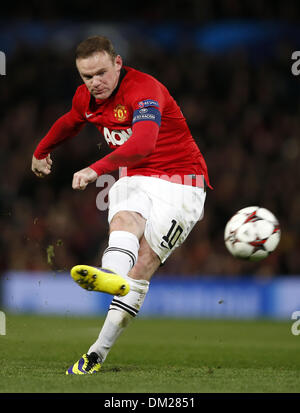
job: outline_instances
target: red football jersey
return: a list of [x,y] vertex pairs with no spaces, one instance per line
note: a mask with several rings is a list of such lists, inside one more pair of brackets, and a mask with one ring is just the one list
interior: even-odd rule
[[[206,182],[209,186],[209,180],[205,161],[191,134],[181,110],[165,86],[153,77],[147,74],[126,66],[121,71],[118,85],[109,98],[103,101],[94,99],[84,84],[78,87],[73,99],[71,110],[57,121],[46,136],[40,143],[35,152],[35,156],[39,159],[44,157],[61,141],[77,134],[84,124],[88,122],[94,124],[104,137],[110,148],[114,150],[115,156],[109,155],[89,166],[99,174],[108,173],[120,167],[127,166],[126,172],[127,176],[140,175],[164,177],[183,176],[204,176]],[[133,156],[140,151],[143,155],[139,158]],[[150,134],[142,134],[148,129]],[[126,162],[128,154],[131,161]],[[143,153],[143,146],[147,149]]]

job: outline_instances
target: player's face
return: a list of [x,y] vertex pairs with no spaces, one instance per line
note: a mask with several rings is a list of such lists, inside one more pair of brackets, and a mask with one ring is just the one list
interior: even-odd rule
[[107,52],[100,52],[86,58],[81,58],[76,60],[77,68],[82,79],[90,92],[96,99],[100,99],[102,100],[108,98],[116,87],[118,83],[120,72],[122,65],[122,58],[118,55],[113,60]]

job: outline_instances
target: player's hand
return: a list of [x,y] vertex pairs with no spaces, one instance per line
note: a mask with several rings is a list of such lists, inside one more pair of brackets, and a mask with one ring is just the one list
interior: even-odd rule
[[32,164],[31,168],[35,175],[39,177],[39,178],[43,178],[51,173],[52,159],[51,161],[50,154],[48,154],[46,158],[38,160],[33,154],[32,160]]
[[75,189],[80,190],[84,190],[88,184],[94,182],[98,177],[97,173],[92,169],[88,167],[87,167],[75,173],[73,176],[72,188]]

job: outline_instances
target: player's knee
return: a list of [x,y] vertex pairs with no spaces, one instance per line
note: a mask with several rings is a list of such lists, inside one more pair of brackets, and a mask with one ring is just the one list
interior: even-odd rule
[[134,234],[140,239],[143,234],[145,226],[145,219],[139,214],[135,212],[131,211],[120,211],[114,215],[110,224],[110,232],[115,231],[128,231]]

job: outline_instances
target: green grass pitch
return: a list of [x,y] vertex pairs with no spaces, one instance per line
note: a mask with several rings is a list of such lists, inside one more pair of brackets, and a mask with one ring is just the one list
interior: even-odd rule
[[82,318],[67,316],[56,317],[52,316],[18,315],[7,314],[7,331],[5,336],[0,336],[0,393],[255,393],[298,393],[300,388],[300,360],[299,353],[300,337],[291,334],[291,322],[263,320],[258,321],[153,319],[136,318],[115,344],[101,370],[98,374],[81,376],[65,376],[66,369],[84,353],[95,340],[102,324],[103,318]]

